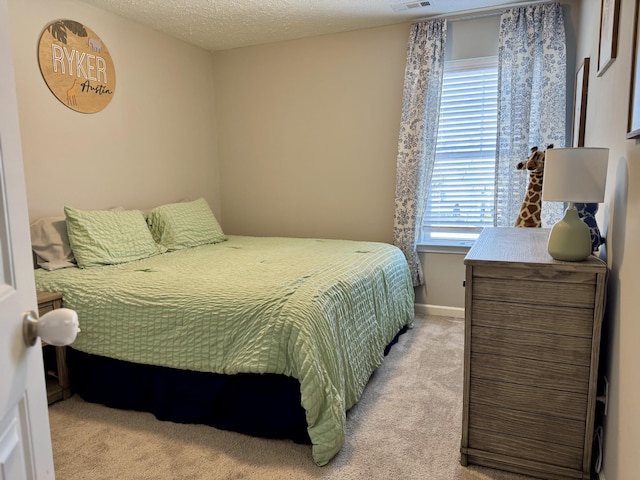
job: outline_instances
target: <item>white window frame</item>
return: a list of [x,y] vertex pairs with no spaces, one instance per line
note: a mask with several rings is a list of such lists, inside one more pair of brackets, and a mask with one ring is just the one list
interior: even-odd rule
[[[468,121],[465,126],[473,145],[466,145],[461,149],[450,139],[455,138],[455,132],[444,124],[448,120],[455,119],[453,110],[447,108],[446,93],[443,89],[443,98],[438,136],[438,144],[432,181],[430,186],[427,209],[421,227],[421,250],[428,250],[434,247],[466,247],[471,246],[484,226],[493,226],[495,214],[493,210],[495,178],[495,156],[497,131],[497,56],[445,61],[445,80],[448,74],[491,69],[491,76],[482,80],[491,84],[495,81],[495,93],[488,102],[484,102],[483,116],[479,122]],[[444,173],[443,166],[453,166],[465,157],[470,157],[470,161],[484,159],[484,164],[477,165],[480,179],[491,174],[490,181],[478,181],[477,192],[485,182],[490,189],[490,210],[492,214],[490,220],[482,221],[482,208],[488,208],[480,203],[474,205],[474,199],[480,198],[471,189],[469,197],[462,197],[461,202],[468,201],[469,208],[459,215],[471,217],[469,221],[458,224],[450,224],[447,215],[430,214],[432,203],[430,194],[450,195],[456,191],[451,189],[454,178],[451,173]],[[466,168],[461,179],[470,186],[477,180],[472,168]],[[442,213],[453,207],[446,200],[437,205]],[[440,226],[424,225],[430,217],[434,222],[441,222]],[[470,110],[464,114],[470,119],[475,116],[468,116],[473,108],[467,106]],[[472,220],[478,220],[470,225],[463,225]],[[491,107],[487,113],[486,106]]]

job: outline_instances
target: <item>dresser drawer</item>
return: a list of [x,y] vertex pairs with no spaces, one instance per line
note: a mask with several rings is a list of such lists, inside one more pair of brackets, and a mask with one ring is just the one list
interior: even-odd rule
[[471,377],[470,382],[470,403],[475,403],[527,412],[560,417],[584,422],[584,413],[587,407],[587,395],[550,389],[545,389],[524,385],[496,381]]
[[38,310],[39,316],[41,316],[55,309],[56,307],[56,302],[51,301],[43,304],[39,304]]
[[574,284],[595,285],[597,281],[596,276],[593,272],[576,271],[572,268],[567,269],[553,268],[554,269],[528,266],[515,266],[485,265],[478,265],[473,268],[473,276],[498,279],[519,280],[532,280],[538,282],[569,283]]
[[496,327],[548,333],[553,334],[591,338],[593,334],[594,314],[592,308],[560,307],[534,304],[527,306],[524,311],[522,304],[503,301],[482,300],[478,299],[473,302],[472,309],[472,321],[474,326]]
[[517,437],[523,436],[530,439],[578,448],[583,448],[585,430],[584,422],[576,420],[539,414],[472,403],[470,406],[469,421],[470,428],[498,432],[502,434]]
[[42,292],[37,292],[38,310],[39,317],[48,312],[58,308],[62,308],[62,295],[58,293]]
[[488,354],[472,353],[470,373],[472,377],[498,381],[516,383],[535,387],[566,390],[575,393],[587,394],[588,390],[590,370],[588,367],[527,359]]
[[591,338],[565,336],[488,327],[472,326],[470,349],[471,353],[484,353],[552,362],[565,363],[588,367],[591,361]]
[[594,304],[595,294],[596,289],[594,284],[554,282],[547,282],[523,280],[500,279],[476,277],[474,272],[472,284],[472,297],[474,301],[478,299],[491,300],[504,302],[519,303],[525,305],[523,312],[531,305],[543,305],[567,307],[582,307]]
[[[530,461],[539,462],[543,465],[553,465],[578,471],[582,470],[582,449],[541,441],[470,428],[469,433],[469,449],[484,452],[483,458],[490,458],[487,453],[502,455],[511,458],[516,458],[522,461]],[[481,458],[473,458],[473,453],[469,453],[471,463],[488,464]],[[564,478],[581,478],[571,472]],[[529,471],[528,474],[535,474],[535,471]],[[550,479],[559,477],[546,477]]]

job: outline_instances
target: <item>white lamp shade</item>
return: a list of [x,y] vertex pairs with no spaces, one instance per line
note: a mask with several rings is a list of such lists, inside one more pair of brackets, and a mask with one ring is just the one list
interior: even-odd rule
[[604,199],[609,152],[609,148],[548,148],[545,153],[545,160],[542,197],[544,201],[593,203],[602,203]]

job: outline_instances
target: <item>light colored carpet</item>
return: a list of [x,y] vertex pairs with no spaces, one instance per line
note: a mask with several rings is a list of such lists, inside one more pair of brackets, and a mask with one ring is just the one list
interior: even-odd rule
[[316,467],[312,461],[310,447],[283,440],[260,439],[199,425],[186,425],[159,421],[151,414],[117,410],[85,402],[77,396],[50,406],[49,411],[57,480],[246,479],[275,480],[293,479],[360,480],[394,479],[411,480],[519,480],[531,478],[478,467],[463,467],[459,465],[462,405],[463,320],[433,316],[416,316],[415,328],[403,335],[371,379],[359,403],[348,412],[346,443],[339,454],[325,467]]

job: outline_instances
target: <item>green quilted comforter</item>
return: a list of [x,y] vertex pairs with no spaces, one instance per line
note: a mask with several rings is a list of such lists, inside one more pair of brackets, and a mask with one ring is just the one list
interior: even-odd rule
[[384,349],[402,327],[412,322],[414,294],[406,259],[396,247],[381,243],[330,240],[229,236],[225,242],[182,250],[124,264],[83,269],[71,268],[49,272],[39,269],[35,271],[37,290],[63,293],[64,306],[77,311],[81,329],[73,347],[84,352],[128,361],[183,369],[231,374],[242,372],[283,374],[299,379],[314,461],[324,466],[344,444],[346,411],[357,402],[374,370],[382,364]]

